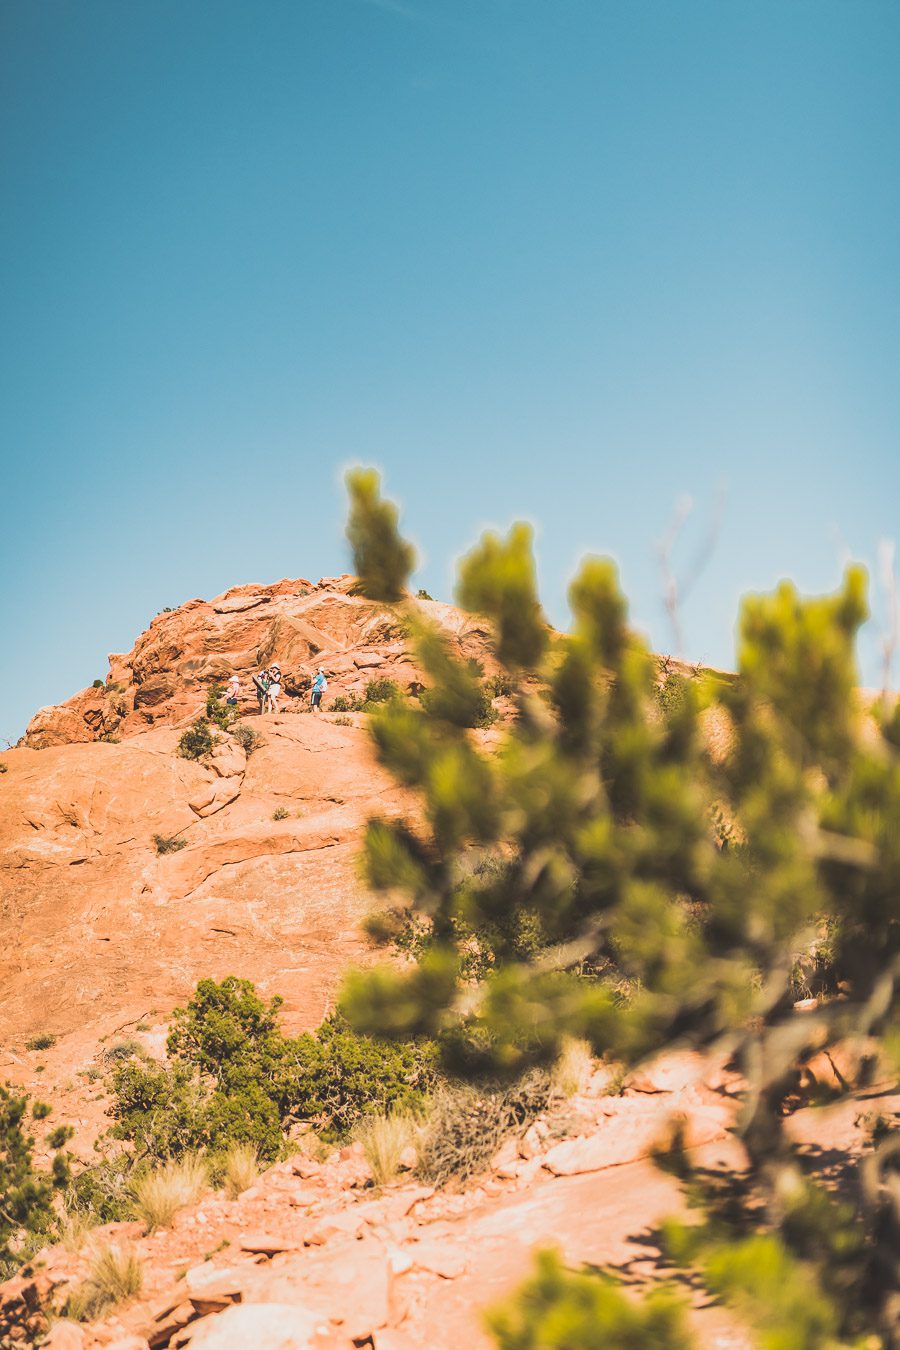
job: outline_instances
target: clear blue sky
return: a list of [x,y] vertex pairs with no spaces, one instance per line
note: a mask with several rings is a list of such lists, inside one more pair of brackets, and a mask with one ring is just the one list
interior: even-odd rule
[[[565,621],[565,581],[584,550],[618,558],[635,617],[659,649],[671,650],[654,547],[684,492],[696,503],[675,560],[686,568],[724,486],[726,515],[714,557],[684,608],[688,656],[728,665],[738,596],[791,575],[807,590],[833,588],[848,553],[871,562],[880,539],[897,534],[900,502],[900,5],[890,0],[118,0],[5,0],[0,9],[0,436],[3,464],[0,736],[17,737],[36,705],[61,699],[106,672],[106,652],[126,649],[159,608],[246,582],[344,571],[342,468],[354,461],[379,464],[425,557],[418,584],[448,597],[455,559],[485,526],[527,516],[537,524],[541,579],[552,619]],[[863,644],[864,675],[877,679],[875,628]]]

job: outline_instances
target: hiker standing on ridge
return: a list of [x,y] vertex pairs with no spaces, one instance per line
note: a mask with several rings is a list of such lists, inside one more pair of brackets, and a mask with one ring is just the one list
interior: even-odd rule
[[312,685],[311,692],[311,707],[313,711],[319,711],[323,694],[327,689],[327,681],[325,676],[323,670],[319,668]]
[[259,714],[263,715],[266,710],[266,706],[268,691],[270,683],[270,678],[268,669],[263,669],[259,674],[253,675],[252,679],[256,690],[259,710]]
[[267,703],[269,711],[275,714],[278,710],[277,705],[277,700],[281,693],[281,671],[278,665],[274,664],[269,668],[270,682],[267,693]]

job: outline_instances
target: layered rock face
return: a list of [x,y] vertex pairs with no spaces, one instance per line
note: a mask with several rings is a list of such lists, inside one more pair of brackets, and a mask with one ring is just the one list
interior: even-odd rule
[[[106,685],[81,691],[62,704],[39,709],[29,724],[22,743],[34,749],[132,736],[153,726],[182,726],[204,708],[207,687],[237,674],[241,681],[242,711],[253,711],[257,705],[250,676],[262,667],[277,661],[282,671],[286,707],[295,699],[305,697],[316,669],[321,665],[329,680],[329,693],[361,693],[370,679],[385,674],[406,687],[420,679],[403,626],[391,612],[354,593],[355,577],[343,576],[312,583],[303,579],[281,581],[269,586],[246,585],[234,588],[210,601],[192,600],[176,609],[158,614],[128,654],[111,654]],[[485,657],[488,636],[480,622],[443,603],[416,601],[446,631],[464,654]]]

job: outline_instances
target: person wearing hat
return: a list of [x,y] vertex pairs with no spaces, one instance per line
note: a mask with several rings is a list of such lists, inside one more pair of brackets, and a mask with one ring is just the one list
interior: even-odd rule
[[320,667],[312,683],[311,692],[311,706],[313,711],[319,711],[321,703],[322,697],[327,688],[327,681],[323,671]]
[[266,698],[268,710],[273,713],[277,712],[277,700],[281,693],[281,673],[280,668],[277,664],[273,664],[269,668],[270,683],[267,692]]

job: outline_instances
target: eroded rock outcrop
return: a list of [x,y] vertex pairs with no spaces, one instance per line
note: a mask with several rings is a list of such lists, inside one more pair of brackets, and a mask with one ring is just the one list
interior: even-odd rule
[[[133,736],[153,726],[181,726],[203,710],[208,686],[236,674],[241,678],[243,710],[252,711],[256,705],[250,677],[254,671],[276,660],[282,669],[285,701],[305,697],[316,669],[321,665],[330,679],[330,695],[362,693],[372,676],[386,676],[406,687],[421,680],[405,630],[393,613],[355,593],[355,578],[349,575],[313,583],[304,579],[284,580],[267,587],[252,585],[235,587],[210,601],[195,599],[156,616],[128,654],[111,654],[106,684],[85,689],[60,705],[40,708],[28,725],[22,744],[35,749]],[[448,634],[463,655],[485,659],[488,650],[487,633],[480,622],[441,602],[416,601]]]

